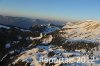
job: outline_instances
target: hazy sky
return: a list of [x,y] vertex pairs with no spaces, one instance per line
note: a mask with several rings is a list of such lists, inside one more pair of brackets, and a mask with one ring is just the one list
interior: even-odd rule
[[3,14],[10,15],[25,16],[35,17],[46,18],[62,19],[99,19],[100,21],[100,0],[0,0],[0,13]]

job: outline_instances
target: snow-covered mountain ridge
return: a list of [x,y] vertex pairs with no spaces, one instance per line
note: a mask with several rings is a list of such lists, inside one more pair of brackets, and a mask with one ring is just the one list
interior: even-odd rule
[[74,38],[87,39],[94,39],[99,40],[100,38],[100,22],[94,21],[86,21],[84,22],[72,23],[70,22],[66,24],[63,28],[64,29],[62,29],[58,32],[64,33],[65,36],[66,34],[66,38]]

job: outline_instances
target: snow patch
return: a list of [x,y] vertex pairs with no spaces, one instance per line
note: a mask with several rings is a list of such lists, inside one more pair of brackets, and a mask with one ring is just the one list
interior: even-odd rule
[[4,28],[9,29],[11,28],[3,25],[0,25],[0,28]]
[[10,42],[9,44],[8,42],[5,46],[5,48],[10,48],[11,46]]

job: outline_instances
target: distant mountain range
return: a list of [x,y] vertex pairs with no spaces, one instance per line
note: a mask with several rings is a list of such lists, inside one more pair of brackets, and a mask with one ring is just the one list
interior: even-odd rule
[[42,25],[51,23],[54,24],[59,25],[64,24],[62,22],[58,21],[50,20],[36,19],[29,18],[23,17],[18,17],[6,16],[0,15],[0,24],[10,25],[19,27],[28,29],[29,28],[34,25],[39,25],[44,24]]

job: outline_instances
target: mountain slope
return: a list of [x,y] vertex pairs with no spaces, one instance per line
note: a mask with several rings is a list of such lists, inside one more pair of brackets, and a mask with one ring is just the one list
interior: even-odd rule
[[77,38],[88,39],[99,39],[100,37],[100,22],[94,21],[84,21],[86,22],[75,23],[77,24],[73,23],[70,23],[69,25],[69,23],[64,26],[62,30],[60,30],[60,32],[65,33],[67,37],[73,38]]
[[[90,66],[88,65],[89,63],[91,64],[90,60],[93,62],[91,63],[95,63],[95,65],[100,65],[100,45],[99,47],[100,43],[96,41],[99,41],[100,35],[99,29],[100,31],[100,23],[96,21],[87,21],[83,22],[74,22],[76,23],[71,22],[67,23],[61,30],[59,27],[52,25],[37,25],[33,26],[30,30],[26,30],[16,27],[11,28],[10,26],[8,30],[8,26],[2,25],[0,25],[0,36],[1,42],[0,40],[1,45],[0,46],[3,48],[0,48],[1,53],[0,54],[0,65],[5,66],[53,66],[83,66],[81,65]],[[57,60],[64,58],[67,58],[68,60],[68,62],[62,63],[63,62],[51,63],[45,61],[41,61],[41,57],[51,59],[49,58],[54,58]],[[82,59],[85,58],[85,60],[84,62],[80,60],[84,60]],[[94,57],[96,59],[91,59]],[[5,37],[8,37],[6,40]],[[9,63],[8,61],[9,59]],[[5,51],[7,52],[4,52]],[[98,61],[98,64],[97,63]]]

